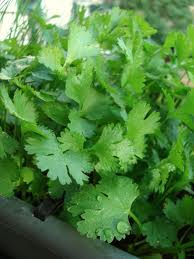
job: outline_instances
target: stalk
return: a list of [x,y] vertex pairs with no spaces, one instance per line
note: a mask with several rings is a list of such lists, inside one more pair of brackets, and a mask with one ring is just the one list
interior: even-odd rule
[[129,216],[135,221],[141,231],[142,227],[142,226],[139,220],[135,214],[131,211],[129,211]]

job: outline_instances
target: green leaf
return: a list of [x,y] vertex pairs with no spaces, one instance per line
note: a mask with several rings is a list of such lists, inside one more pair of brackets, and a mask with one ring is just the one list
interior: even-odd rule
[[80,75],[76,75],[75,71],[74,70],[70,71],[72,70],[69,71],[66,83],[66,95],[70,98],[76,102],[80,105],[80,107],[81,109],[85,101],[85,98],[89,97],[90,92],[92,89],[91,90],[91,86],[93,79],[93,66],[90,60],[87,61],[82,64],[82,71]]
[[84,58],[93,57],[99,55],[100,51],[99,47],[97,43],[90,32],[88,31],[83,27],[75,23],[73,23],[70,28],[70,33],[68,41],[68,49],[66,61],[66,64],[70,64],[75,60]]
[[159,125],[159,121],[160,117],[158,113],[157,112],[153,112],[147,116],[151,109],[150,105],[145,103],[146,102],[138,102],[130,112],[128,115],[127,124],[127,137],[131,140],[134,145],[136,153],[136,155],[140,157],[141,158],[143,157],[143,153],[145,149],[145,135],[149,134],[153,134],[158,127]]
[[54,181],[58,178],[60,182],[62,185],[67,184],[65,183],[70,184],[72,181],[71,176],[78,184],[83,185],[84,181],[88,181],[88,176],[84,173],[88,173],[91,172],[93,168],[91,163],[87,154],[77,153],[71,151],[67,151],[64,155],[59,149],[58,152],[46,155],[37,155],[37,167],[43,172],[48,170],[48,174],[47,175],[50,179]]
[[34,61],[34,57],[30,56],[27,57],[13,61],[10,61],[8,62],[6,67],[1,69],[0,75],[0,79],[3,80],[8,80],[12,79],[25,69],[30,66],[33,61]]
[[177,231],[175,226],[166,219],[162,217],[160,218],[158,218],[153,221],[148,222],[142,225],[142,232],[145,236],[146,234],[146,239],[149,244],[154,247],[171,247],[173,246],[173,242],[176,241],[177,237]]
[[131,227],[129,223],[128,218],[130,212],[131,206],[139,194],[137,187],[137,185],[133,183],[131,179],[126,177],[118,176],[116,177],[108,178],[104,178],[98,185],[94,186],[89,185],[82,188],[82,190],[73,197],[71,202],[72,206],[68,209],[74,216],[79,215],[81,216],[82,220],[78,222],[78,229],[81,234],[85,234],[91,238],[95,238],[100,237],[100,239],[108,242],[112,242],[114,238],[120,240],[130,233]]
[[93,65],[90,61],[86,61],[88,62],[85,62],[82,69],[82,73],[80,75],[76,75],[73,71],[69,73],[66,84],[66,95],[77,103],[79,104],[79,109],[81,114],[87,118],[91,120],[95,120],[100,119],[111,113],[112,108],[113,110],[112,103],[110,97],[107,96],[103,94],[98,91],[93,87],[92,88],[93,72]]
[[92,147],[93,153],[97,156],[99,160],[95,168],[100,173],[113,173],[119,168],[125,171],[127,170],[128,166],[136,162],[135,151],[131,142],[123,137],[123,133],[124,131],[120,124],[114,125],[115,124],[110,124],[106,126],[105,126],[99,139],[96,144]]
[[131,65],[131,69],[133,69],[133,67],[136,69],[140,68],[140,67],[143,63],[144,59],[143,44],[143,40],[141,35],[137,34],[135,34],[132,39],[128,39],[126,40],[128,41],[124,42],[123,38],[118,39],[118,44],[122,51],[125,55],[127,60],[128,60],[128,65]]
[[113,150],[113,155],[117,157],[119,159],[119,163],[120,169],[124,171],[125,172],[127,172],[129,165],[131,165],[135,164],[137,160],[136,158],[135,149],[132,143],[132,142],[125,138],[122,141],[114,145]]
[[158,31],[150,25],[147,21],[145,21],[142,15],[136,15],[134,18],[134,19],[140,28],[144,36],[144,37],[148,37],[156,33]]
[[2,130],[0,126],[0,158],[4,158],[8,155],[12,155],[17,149],[18,148],[18,144],[16,140],[8,135],[7,133],[2,131]]
[[189,127],[193,130],[194,130],[194,118],[193,120],[194,112],[194,89],[191,89],[187,95],[183,100],[181,104],[175,112],[176,119],[177,118],[181,120]]
[[179,134],[175,143],[173,143],[172,147],[171,147],[168,158],[171,163],[177,168],[181,171],[183,172],[185,167],[184,152],[185,133],[184,128],[183,128],[179,130]]
[[186,195],[181,199],[179,199],[176,203],[170,200],[167,200],[167,202],[165,205],[164,212],[165,214],[168,218],[170,220],[180,227],[182,227],[186,225],[194,225],[194,199],[191,197]]
[[176,168],[173,164],[168,162],[169,161],[163,160],[162,160],[156,168],[152,170],[152,178],[149,186],[151,190],[156,191],[154,192],[164,193],[166,185],[167,182],[172,173],[174,172]]
[[16,187],[18,179],[19,179],[19,172],[18,168],[16,164],[13,160],[9,159],[2,159],[4,160],[0,160],[0,195],[4,196],[5,197],[9,197],[13,196],[14,192],[14,188]]
[[28,138],[27,141],[28,144],[25,147],[25,148],[29,155],[35,154],[44,155],[49,154],[53,152],[57,152],[58,150],[58,144],[55,135],[49,130],[42,128],[40,128],[42,132],[44,132],[45,135],[44,136],[40,135],[36,135]]
[[82,185],[84,181],[88,181],[88,176],[84,173],[88,173],[92,171],[93,167],[90,161],[89,155],[85,152],[81,153],[70,151],[65,152],[67,153],[63,153],[64,146],[59,144],[55,135],[47,130],[47,137],[37,136],[31,137],[27,139],[28,143],[25,148],[28,154],[35,154],[37,167],[43,172],[48,171],[47,176],[53,181],[58,179],[62,185],[71,183],[73,177],[78,184]]
[[63,67],[62,64],[62,59],[64,59],[64,55],[62,49],[58,48],[60,47],[52,46],[47,46],[49,47],[44,47],[40,52],[38,58],[39,63],[43,64],[44,65],[48,68],[52,70],[53,72],[58,71],[58,72],[62,72]]
[[27,183],[25,184],[30,184],[34,179],[34,170],[31,168],[27,167],[23,167],[20,172],[20,175],[23,180],[23,182]]
[[95,124],[94,124],[88,120],[81,117],[79,112],[75,110],[71,110],[69,114],[69,117],[70,123],[68,124],[68,128],[73,132],[80,133],[78,134],[85,136],[83,137],[89,138],[93,136],[95,132],[96,126],[95,128]]
[[65,186],[60,184],[61,183],[57,180],[53,181],[49,180],[48,185],[48,190],[49,194],[52,198],[57,199],[62,198],[63,195],[65,190]]
[[99,139],[95,145],[93,147],[94,154],[98,157],[99,161],[96,166],[96,170],[98,171],[113,172],[117,169],[117,161],[116,157],[114,157],[112,150],[112,146],[114,143],[121,142],[122,138],[123,130],[121,126],[119,124],[115,126],[111,124],[104,127],[101,135]]
[[128,64],[124,66],[124,68],[121,79],[121,84],[129,93],[134,94],[141,94],[143,90],[144,87],[145,77],[143,69],[140,67],[136,67],[136,66],[132,64]]
[[57,123],[61,125],[66,125],[68,120],[68,115],[69,111],[67,106],[63,103],[55,102],[46,102],[48,103],[44,103],[41,107],[44,113],[51,119]]
[[21,90],[16,90],[14,96],[13,101],[10,99],[7,88],[6,88],[3,86],[1,86],[0,91],[1,98],[3,103],[5,107],[9,112],[11,114],[24,121],[34,123],[36,122],[36,114],[35,110],[34,105],[25,95]]
[[47,180],[45,176],[43,175],[38,171],[34,170],[34,177],[32,182],[30,183],[28,191],[31,193],[32,193],[33,198],[36,199],[40,200],[44,199],[46,194],[47,194],[47,188],[48,188],[47,184]]
[[71,132],[67,129],[63,132],[61,132],[61,137],[58,138],[58,139],[61,144],[61,148],[63,152],[68,151],[66,150],[71,150],[76,152],[77,151],[83,151],[83,148],[85,140],[84,136],[80,135],[80,134],[75,132]]

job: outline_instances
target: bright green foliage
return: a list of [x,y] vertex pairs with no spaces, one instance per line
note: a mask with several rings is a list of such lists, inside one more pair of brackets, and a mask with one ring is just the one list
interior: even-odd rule
[[43,112],[52,120],[61,125],[66,125],[66,124],[68,120],[68,108],[63,105],[63,103],[55,102],[45,102],[42,107]]
[[28,56],[28,57],[13,61],[9,61],[7,64],[7,66],[0,71],[0,79],[3,80],[8,80],[12,79],[20,73],[25,69],[29,67],[34,59],[34,57],[30,56]]
[[63,68],[61,63],[62,59],[64,59],[63,51],[60,48],[56,47],[45,47],[47,48],[43,48],[40,53],[38,59],[39,62],[47,67],[53,71],[57,71],[61,72],[61,71]]
[[16,164],[13,160],[7,159],[1,159],[0,162],[0,175],[1,179],[0,184],[0,195],[4,196],[5,197],[9,197],[13,195],[14,188],[15,188],[17,184],[17,180],[19,179],[19,171]]
[[124,67],[124,70],[122,76],[122,86],[126,88],[129,92],[134,94],[135,93],[140,94],[143,90],[145,78],[144,73],[142,69],[142,68],[135,67],[134,65],[128,64]]
[[[95,120],[100,119],[105,116],[107,115],[105,114],[111,113],[110,106],[112,109],[111,104],[112,104],[111,100],[108,96],[104,95],[92,87],[93,73],[93,65],[91,61],[87,61],[89,62],[83,63],[82,74],[78,75],[75,74],[75,72],[70,72],[67,79],[66,86],[66,95],[80,105],[79,106],[80,113],[90,120]],[[97,108],[98,109],[98,113],[96,113]]]
[[58,139],[61,144],[61,148],[64,152],[68,150],[77,151],[81,151],[83,150],[83,146],[85,141],[85,139],[82,134],[81,136],[79,133],[71,132],[69,130],[65,130],[65,132],[61,132],[61,137],[58,138]]
[[185,151],[184,148],[185,134],[183,129],[179,129],[179,131],[177,139],[172,145],[169,154],[167,158],[160,161],[156,168],[155,168],[151,171],[152,175],[152,179],[150,183],[150,188],[156,192],[164,193],[166,186],[167,183],[170,177],[174,175],[179,174],[178,175],[186,171]]
[[190,25],[186,34],[175,32],[169,35],[162,47],[149,38],[156,32],[142,17],[131,12],[115,8],[107,12],[96,12],[84,18],[83,12],[64,30],[40,20],[42,26],[37,40],[24,44],[18,39],[10,39],[0,43],[0,67],[3,83],[0,84],[0,194],[9,197],[16,195],[34,205],[49,197],[59,200],[64,199],[64,210],[61,206],[56,214],[73,226],[82,234],[110,242],[117,240],[117,245],[142,258],[147,251],[170,255],[177,256],[182,250],[187,257],[192,244],[191,229],[193,221],[194,145],[194,92],[189,81],[194,73],[194,28]]
[[93,136],[95,131],[95,124],[94,124],[86,119],[82,117],[81,116],[79,112],[75,110],[71,110],[70,114],[69,112],[69,117],[70,123],[68,124],[68,128],[72,131],[80,134],[84,136],[89,138]]
[[124,177],[114,177],[112,178],[104,178],[96,187],[88,186],[83,187],[83,189],[73,197],[72,202],[71,200],[72,205],[69,209],[73,215],[81,215],[82,220],[78,223],[78,227],[79,231],[83,234],[87,234],[87,236],[91,238],[95,238],[99,236],[101,240],[112,242],[114,237],[118,240],[124,238],[126,234],[129,234],[131,227],[128,221],[128,218],[132,204],[139,194],[136,184],[132,183],[131,179]]
[[141,102],[135,105],[135,106],[130,112],[128,116],[127,123],[127,137],[131,140],[134,145],[136,154],[141,158],[143,157],[143,153],[145,149],[145,135],[149,134],[153,134],[156,129],[157,129],[159,120],[160,119],[159,114],[154,112],[150,114],[146,119],[146,116],[151,108],[149,105],[143,102]]
[[126,45],[122,38],[118,40],[118,44],[122,50],[126,57],[127,61],[128,61],[123,70],[122,76],[121,79],[121,85],[131,94],[138,94],[142,93],[144,85],[145,77],[145,75],[142,66],[141,67],[144,58],[144,54],[142,48],[143,48],[143,44],[142,37],[138,37],[134,36],[132,41],[131,39],[126,42]]
[[97,43],[90,32],[85,30],[85,28],[75,23],[71,24],[70,33],[68,41],[68,49],[66,61],[66,64],[69,64],[78,59],[79,59],[96,56],[100,53],[100,51]]
[[176,241],[177,235],[176,227],[174,225],[164,218],[160,217],[162,218],[157,218],[157,219],[151,222],[146,222],[148,223],[143,224],[142,231],[145,236],[146,234],[146,239],[149,243],[151,246],[158,247],[158,246],[163,247],[170,247],[172,246],[174,241]]
[[175,224],[179,226],[179,228],[185,225],[194,225],[194,200],[192,197],[188,196],[185,196],[181,199],[177,200],[177,201],[175,204],[173,201],[169,200],[167,202],[164,209],[164,212],[168,219],[174,223]]
[[138,1],[134,0],[114,0],[110,1],[108,0],[104,0],[105,8],[108,4],[108,7],[118,5],[123,9],[127,9],[134,10],[142,14],[147,21],[155,28],[157,29],[158,33],[154,37],[157,41],[162,42],[170,31],[179,30],[185,31],[189,23],[193,23],[193,19],[194,20],[192,11],[191,6],[193,6],[194,2],[193,0],[172,0],[174,1],[168,0],[156,0],[152,1],[148,0],[142,0]]
[[36,121],[36,115],[34,105],[31,101],[29,101],[25,94],[18,90],[15,92],[14,96],[13,101],[11,100],[9,96],[8,91],[3,85],[0,90],[0,93],[2,101],[3,102],[5,107],[8,111],[11,114],[23,121],[35,123]]
[[30,184],[34,179],[35,176],[33,175],[35,174],[33,170],[31,169],[33,168],[23,167],[20,172],[20,175],[22,179],[26,184]]
[[123,169],[127,170],[127,166],[136,162],[136,160],[134,148],[132,144],[129,140],[123,138],[123,130],[120,124],[116,125],[110,124],[104,128],[100,137],[96,144],[93,146],[93,150],[97,157],[98,157],[99,161],[96,166],[96,170],[99,172],[104,171],[105,173],[112,172],[119,169],[118,165],[120,164],[121,169]]
[[8,155],[12,155],[16,150],[18,146],[18,144],[15,139],[11,137],[5,132],[4,133],[0,127],[0,157],[1,159],[6,157]]
[[173,143],[173,144],[170,151],[169,156],[168,158],[171,163],[177,168],[181,171],[183,172],[184,170],[184,152],[184,144],[186,137],[184,135],[184,131],[180,129],[179,134],[175,143]]
[[158,167],[152,170],[152,179],[150,183],[150,188],[156,192],[164,193],[165,187],[169,177],[175,170],[176,169],[174,165],[165,161],[162,161],[158,166]]
[[183,102],[176,111],[176,116],[186,124],[192,129],[194,129],[194,123],[193,119],[194,113],[194,89],[191,89],[191,90],[184,99]]
[[85,102],[90,101],[91,103],[91,97],[93,97],[94,99],[95,95],[93,93],[94,89],[91,86],[93,78],[93,67],[91,62],[87,62],[83,64],[83,67],[82,74],[78,75],[76,75],[75,71],[71,71],[68,75],[67,81],[66,84],[66,95],[73,100],[79,104],[81,110],[84,109],[85,103]]
[[[57,140],[54,134],[46,129],[46,137],[39,136],[35,136],[27,139],[28,144],[26,146],[26,151],[30,154],[36,154],[36,163],[38,168],[43,172],[48,170],[48,177],[53,181],[58,179],[62,185],[71,183],[72,181],[70,175],[74,178],[77,183],[83,184],[83,181],[87,181],[88,177],[82,172],[89,173],[92,169],[92,164],[90,163],[90,159],[87,153],[81,152],[83,153],[73,152],[74,147],[68,143],[66,148],[64,144],[60,145]],[[65,153],[62,151],[68,151]]]

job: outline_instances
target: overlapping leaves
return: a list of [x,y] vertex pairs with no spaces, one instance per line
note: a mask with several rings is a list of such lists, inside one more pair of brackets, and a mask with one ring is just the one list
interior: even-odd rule
[[26,145],[26,149],[29,154],[36,154],[36,163],[38,168],[43,172],[48,170],[48,177],[53,180],[59,180],[62,185],[66,184],[70,184],[72,181],[72,177],[78,184],[83,184],[83,182],[88,180],[88,176],[83,173],[89,173],[93,168],[89,157],[87,153],[73,151],[75,150],[76,140],[72,144],[72,135],[67,132],[61,135],[60,141],[68,140],[67,142],[67,146],[58,142],[54,134],[50,131],[43,129],[46,135],[45,137],[41,136],[37,136],[31,137],[27,139],[28,144]]
[[[6,55],[2,55],[0,78],[4,81],[0,89],[0,194],[9,197],[17,193],[27,200],[32,198],[37,202],[50,195],[54,199],[65,197],[65,218],[71,218],[70,222],[77,222],[77,228],[82,234],[110,242],[115,239],[120,240],[133,232],[129,240],[141,242],[143,237],[150,246],[157,248],[167,248],[174,253],[174,246],[190,238],[189,234],[180,242],[179,237],[184,228],[193,226],[193,179],[194,157],[193,152],[194,144],[193,137],[194,93],[183,80],[182,75],[188,80],[193,80],[194,31],[192,25],[186,34],[174,33],[168,37],[162,48],[148,38],[156,31],[141,18],[143,17],[115,8],[108,12],[97,12],[86,18],[80,15],[76,21],[72,21],[69,29],[61,36],[57,31],[51,45],[16,46],[12,43],[11,48],[6,48]],[[9,52],[13,61],[6,62]],[[34,58],[29,56],[32,46]],[[17,58],[13,56],[13,51]]]

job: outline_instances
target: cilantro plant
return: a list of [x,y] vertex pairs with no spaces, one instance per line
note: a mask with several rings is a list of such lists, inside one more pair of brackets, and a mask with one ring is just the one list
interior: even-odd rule
[[136,255],[172,255],[181,258],[192,255],[194,248],[194,237],[192,233],[194,225],[194,193],[193,189],[194,179],[193,173],[194,161],[194,89],[190,86],[194,80],[194,28],[189,26],[186,34],[173,32],[168,35],[163,46],[157,44],[149,38],[157,32],[140,16],[115,8],[108,12],[102,13],[95,12],[85,19],[82,12],[69,25],[69,29],[62,33],[58,29],[50,34],[51,40],[23,45],[14,38],[0,42],[0,194],[8,198],[16,196],[35,205],[49,196],[55,199],[64,198],[64,208],[59,211],[57,215],[75,227],[82,234],[90,238],[97,238],[114,244]]
[[[194,0],[153,0],[155,1],[147,0],[138,0],[140,1],[132,0],[104,0],[104,8],[109,8],[117,5],[124,9],[129,9],[134,10],[142,14],[148,22],[152,24],[152,26],[158,30],[157,34],[153,35],[154,39],[159,42],[163,42],[168,33],[173,30],[185,31],[188,24],[194,23],[194,18],[192,8],[194,4]],[[91,9],[95,9],[99,6],[92,6]]]

